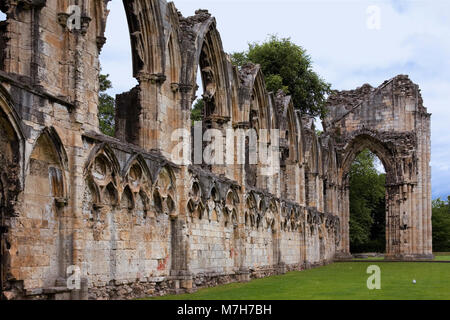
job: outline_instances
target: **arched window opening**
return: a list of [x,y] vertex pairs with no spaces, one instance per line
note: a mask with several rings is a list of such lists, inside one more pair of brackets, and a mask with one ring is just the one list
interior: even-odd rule
[[197,121],[202,121],[204,117],[203,118],[204,108],[204,101],[202,97],[198,97],[199,90],[202,85],[202,81],[201,74],[200,65],[198,66],[197,75],[197,89],[195,95],[197,97],[192,106],[191,113],[191,119],[193,124]]
[[174,37],[172,34],[169,38],[168,47],[167,54],[168,52],[168,61],[170,62],[168,74],[170,82],[170,84],[178,84],[179,80],[179,70],[181,61],[177,61],[176,54],[176,50]]
[[[258,167],[255,161],[255,156],[257,153],[257,147],[254,143],[256,142],[251,140],[247,135],[245,142],[245,164],[246,184],[247,186],[256,188],[258,180]],[[248,121],[250,125],[250,130],[257,135],[252,139],[259,141],[259,137],[260,129],[264,128],[261,118],[261,109],[260,102],[258,98],[258,93],[256,89],[254,89],[251,98],[251,104]]]
[[205,43],[202,49],[200,56],[199,65],[202,83],[203,90],[202,99],[204,102],[204,116],[207,117],[215,113],[216,109],[216,93],[217,89],[216,76],[217,78],[216,72],[212,63],[210,55],[211,49],[207,43]]
[[119,1],[111,1],[108,6],[110,11],[106,28],[105,36],[107,40],[101,52],[100,59],[101,70],[99,80],[99,101],[98,112],[100,131],[105,134],[111,136],[115,136],[116,95],[127,91],[137,85],[137,81],[133,77],[132,56],[131,51],[130,36],[127,28],[122,28],[128,24],[123,4]]
[[378,157],[367,148],[357,155],[351,166],[349,174],[350,200],[350,252],[354,254],[357,253],[385,253],[386,247],[386,174],[382,163]]

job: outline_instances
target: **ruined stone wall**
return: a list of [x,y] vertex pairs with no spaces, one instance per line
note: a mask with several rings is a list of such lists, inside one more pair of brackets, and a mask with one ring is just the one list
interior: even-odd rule
[[[359,152],[367,148],[377,155],[385,166],[387,182],[387,210],[386,215],[387,227],[386,250],[389,258],[432,258],[431,202],[430,153],[430,115],[424,107],[419,87],[404,75],[399,75],[376,88],[366,85],[351,91],[335,92],[328,101],[330,112],[324,123],[327,133],[335,138],[338,157],[341,164],[338,170],[338,183],[342,191],[341,199],[348,203],[348,174],[351,163]],[[343,243],[342,251],[349,253],[348,230],[348,213],[346,205],[341,215]]]
[[[97,114],[99,61],[97,56],[106,40],[103,35],[107,21],[107,0],[80,1],[80,28],[70,28],[69,1],[21,0],[4,2],[0,9],[8,14],[0,29],[3,51],[0,75],[0,134],[1,272],[2,297],[8,299],[119,299],[191,291],[201,287],[271,275],[331,262],[336,252],[345,252],[348,240],[348,195],[343,176],[346,159],[340,151],[345,132],[338,133],[338,128],[356,127],[358,115],[370,122],[371,111],[359,114],[356,108],[333,126],[327,123],[326,133],[318,137],[312,119],[296,111],[289,96],[267,92],[260,66],[250,64],[239,69],[232,65],[222,46],[215,19],[205,10],[199,10],[193,17],[183,18],[173,4],[160,0],[124,0],[133,54],[133,74],[140,85],[117,97],[116,138],[99,134]],[[237,143],[225,150],[222,161],[211,164],[175,160],[172,152],[181,140],[191,146],[196,143],[189,112],[196,97],[198,68],[202,77],[205,108],[200,133],[214,128],[218,140],[230,129],[280,131],[279,139],[271,138],[263,143],[273,152],[279,151],[279,170],[267,175],[268,164],[249,164],[247,144],[240,150]],[[416,118],[404,127],[410,131],[413,122],[425,135],[429,127],[428,117]],[[400,195],[430,187],[419,173],[417,188],[410,182]],[[67,280],[78,271],[81,287],[67,288]],[[396,120],[413,107],[411,98],[405,107],[392,116]],[[410,144],[410,152],[430,149],[426,138],[417,150]],[[172,132],[183,128],[188,134],[172,140]],[[409,231],[409,235],[423,240],[426,234]],[[416,197],[416,202],[426,209],[429,203]],[[224,164],[231,149],[235,151],[232,161]],[[428,228],[428,219],[423,215],[422,228]],[[397,90],[410,87],[399,81]],[[421,160],[421,167],[426,171],[427,158]],[[386,105],[383,116],[387,116],[390,105]]]

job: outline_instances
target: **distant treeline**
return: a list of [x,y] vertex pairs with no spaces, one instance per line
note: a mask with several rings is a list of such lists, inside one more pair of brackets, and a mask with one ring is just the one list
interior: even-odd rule
[[444,201],[439,198],[433,201],[432,217],[433,239],[433,252],[450,252],[450,196],[448,196],[447,201]]

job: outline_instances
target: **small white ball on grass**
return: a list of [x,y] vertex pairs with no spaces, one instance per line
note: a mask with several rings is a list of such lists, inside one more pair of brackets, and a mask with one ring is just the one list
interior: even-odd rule
[[416,284],[416,280],[411,281],[414,283],[412,284]]

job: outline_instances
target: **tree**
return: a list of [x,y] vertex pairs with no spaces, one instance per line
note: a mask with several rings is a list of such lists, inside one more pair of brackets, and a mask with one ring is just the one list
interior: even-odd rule
[[204,101],[203,99],[198,99],[195,103],[191,111],[191,118],[192,122],[199,121],[201,121],[203,117]]
[[350,246],[352,252],[385,251],[385,174],[379,174],[375,166],[376,156],[368,150],[364,150],[356,158],[351,167],[350,174]]
[[433,201],[432,206],[432,213],[433,245],[433,250],[436,252],[450,252],[450,195],[447,202],[443,201],[439,198]]
[[273,92],[277,92],[281,90],[292,96],[294,106],[303,112],[311,115],[324,117],[326,113],[325,103],[330,90],[331,85],[327,83],[316,73],[312,70],[312,62],[310,57],[303,48],[295,44],[288,38],[279,38],[275,35],[271,35],[267,41],[261,44],[255,42],[249,44],[248,50],[244,52],[239,52],[232,54],[231,59],[234,64],[241,67],[250,62],[260,65],[265,78],[267,89]]
[[99,91],[99,99],[98,114],[100,131],[106,135],[110,136],[114,136],[115,132],[115,99],[107,94],[106,91],[112,88],[112,83],[108,78],[110,74],[104,75],[100,74],[99,77],[100,88]]

